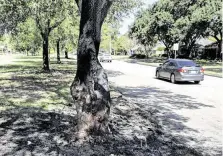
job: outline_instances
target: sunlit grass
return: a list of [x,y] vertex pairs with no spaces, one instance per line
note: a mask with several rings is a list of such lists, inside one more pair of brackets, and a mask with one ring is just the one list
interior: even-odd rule
[[65,105],[67,105],[72,102],[69,88],[71,84],[75,74],[76,66],[76,61],[72,59],[61,59],[62,64],[56,64],[55,58],[51,58],[51,65],[50,63],[51,72],[47,73],[42,71],[42,56],[17,56],[12,60],[10,64],[1,64],[0,67],[0,110],[4,110],[8,108],[20,106],[29,107],[27,106],[36,107],[40,107],[44,109],[56,109],[61,108]]

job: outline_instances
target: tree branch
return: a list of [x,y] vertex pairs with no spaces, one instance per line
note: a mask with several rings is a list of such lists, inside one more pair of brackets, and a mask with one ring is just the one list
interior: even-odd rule
[[79,11],[80,14],[82,10],[82,0],[75,0],[76,3],[78,7]]
[[55,22],[53,26],[49,27],[49,33],[51,31],[60,25],[66,18],[65,16],[62,20]]
[[220,42],[220,39],[215,35],[211,36],[213,37],[218,41],[216,42]]
[[44,33],[42,27],[40,23],[40,21],[37,15],[36,16],[35,20],[37,25],[37,26],[40,31],[42,37],[44,37]]
[[222,40],[222,30],[219,31],[220,37],[221,42]]

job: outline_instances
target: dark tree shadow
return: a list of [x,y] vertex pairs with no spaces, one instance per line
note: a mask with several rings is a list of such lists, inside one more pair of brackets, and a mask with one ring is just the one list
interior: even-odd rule
[[[168,140],[164,140],[162,135],[157,135],[159,131],[154,127],[154,129],[147,129],[145,137],[148,141],[146,146],[144,141],[141,146],[141,140],[136,136],[129,137],[122,133],[123,127],[128,128],[131,122],[125,124],[126,120],[125,115],[127,114],[122,114],[122,110],[118,111],[114,108],[114,115],[110,124],[111,133],[99,136],[90,137],[88,141],[80,145],[76,140],[75,136],[76,128],[76,118],[74,113],[66,111],[64,112],[58,112],[48,111],[32,107],[18,107],[10,109],[1,112],[0,117],[0,147],[1,155],[7,156],[30,155],[40,155],[44,156],[51,155],[55,156],[60,155],[90,156],[95,155],[112,155],[110,154],[128,156],[143,155],[147,156],[152,155],[158,156],[159,155],[193,155],[194,156],[201,155],[193,149],[182,146],[172,139]],[[125,103],[125,101],[119,99],[119,106]],[[152,124],[155,126],[155,123]]]
[[76,122],[75,115],[60,113],[62,112],[52,112],[43,110],[43,109],[31,107],[18,107],[10,109],[3,111],[1,111],[0,116],[0,147],[1,155],[58,155],[60,151],[60,146],[66,146],[74,135],[75,128]]
[[205,71],[210,71],[218,73],[222,73],[222,68],[218,67],[220,68],[206,68]]

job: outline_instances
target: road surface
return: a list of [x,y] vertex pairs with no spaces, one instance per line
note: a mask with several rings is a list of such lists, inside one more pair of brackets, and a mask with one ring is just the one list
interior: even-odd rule
[[198,85],[191,83],[172,84],[165,80],[159,80],[155,78],[155,67],[146,66],[142,65],[123,62],[114,60],[112,63],[102,63],[103,67],[107,70],[109,81],[115,85],[123,94],[128,100],[145,105],[146,106],[155,108],[159,110],[158,117],[165,131],[178,138],[189,146],[196,148],[204,153],[204,155],[222,155],[222,121],[222,114],[223,96],[222,92],[223,84],[223,79],[209,76],[205,76],[205,80]]

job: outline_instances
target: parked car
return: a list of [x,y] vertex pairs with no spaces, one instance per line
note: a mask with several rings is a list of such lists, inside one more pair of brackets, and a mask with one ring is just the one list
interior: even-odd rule
[[100,55],[100,52],[98,58],[100,62],[104,62],[104,61],[108,62],[112,62],[112,58],[111,54],[107,53],[101,53]]
[[204,80],[204,70],[201,66],[197,65],[194,61],[185,59],[169,59],[169,60],[162,64],[160,64],[160,66],[156,68],[156,78],[162,78],[170,80],[172,83],[176,83],[178,81],[194,81],[195,85],[201,83],[199,82]]

